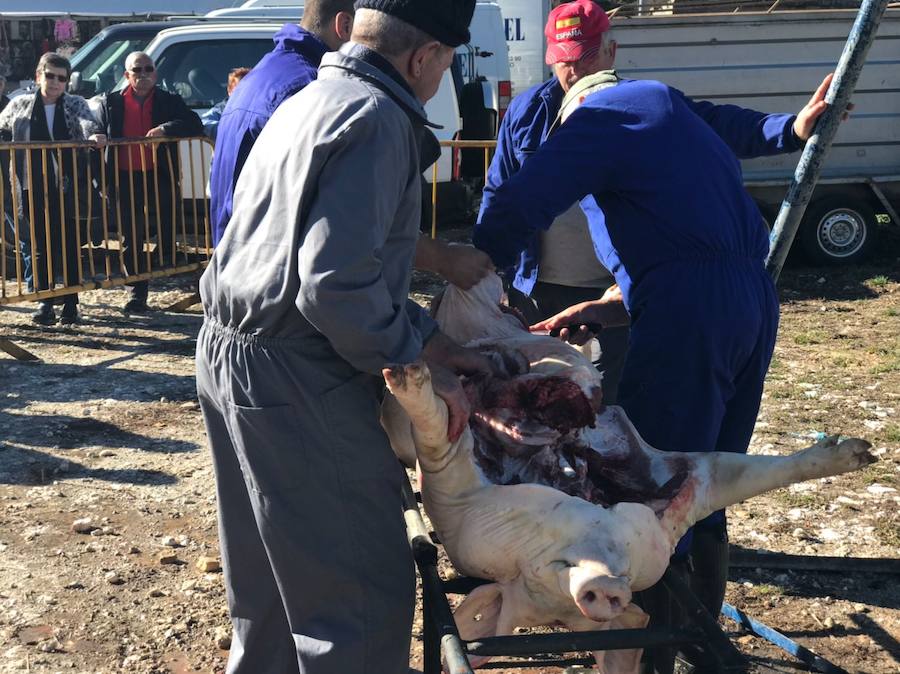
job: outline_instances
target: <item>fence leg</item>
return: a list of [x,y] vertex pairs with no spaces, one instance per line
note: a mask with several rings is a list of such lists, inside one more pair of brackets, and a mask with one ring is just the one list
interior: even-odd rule
[[36,361],[40,360],[38,357],[7,339],[0,337],[0,350],[8,354],[17,360],[22,361]]
[[165,312],[171,312],[175,313],[184,312],[201,302],[201,297],[198,291],[189,296],[169,306],[164,309]]

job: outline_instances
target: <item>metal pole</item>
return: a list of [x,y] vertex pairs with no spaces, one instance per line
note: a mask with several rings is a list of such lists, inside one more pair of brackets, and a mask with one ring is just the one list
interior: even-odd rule
[[736,622],[749,631],[764,639],[800,660],[814,671],[824,674],[847,674],[846,670],[842,669],[782,634],[762,623],[752,618],[732,605],[724,603],[722,609],[722,615]]
[[769,255],[765,265],[768,272],[776,282],[819,177],[824,159],[830,148],[859,77],[869,49],[874,40],[876,32],[889,0],[863,0],[855,22],[846,43],[832,82],[825,99],[829,107],[819,120],[812,135],[808,140],[796,170],[794,179],[783,202],[771,234]]

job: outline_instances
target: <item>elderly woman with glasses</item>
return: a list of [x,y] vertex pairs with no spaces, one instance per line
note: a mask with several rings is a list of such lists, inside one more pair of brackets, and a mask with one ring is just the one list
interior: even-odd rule
[[[29,291],[51,290],[59,278],[67,286],[80,285],[79,265],[78,226],[75,216],[75,162],[80,160],[72,150],[66,149],[59,154],[54,150],[33,149],[15,152],[15,174],[12,183],[19,215],[19,238],[23,241],[24,275]],[[83,98],[65,92],[72,66],[67,59],[55,53],[46,53],[39,60],[36,71],[37,92],[13,99],[0,115],[0,141],[43,143],[81,141],[106,142],[101,127]],[[71,324],[78,322],[77,295],[65,295],[60,323]],[[37,324],[50,325],[57,322],[52,300],[44,300],[32,318]]]

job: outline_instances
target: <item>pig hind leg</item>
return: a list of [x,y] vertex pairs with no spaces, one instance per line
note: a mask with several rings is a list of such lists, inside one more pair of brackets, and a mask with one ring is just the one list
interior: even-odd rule
[[694,473],[685,490],[673,500],[663,517],[664,527],[673,532],[675,541],[694,523],[716,511],[749,498],[793,483],[851,472],[877,461],[868,451],[872,445],[862,439],[848,439],[840,442],[834,437],[829,437],[806,449],[788,456],[755,456],[718,452],[688,455],[694,464]]

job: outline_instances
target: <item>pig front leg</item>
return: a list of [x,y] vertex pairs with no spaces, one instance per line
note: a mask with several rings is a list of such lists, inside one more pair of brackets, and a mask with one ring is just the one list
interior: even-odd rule
[[[567,627],[574,632],[584,632],[604,630],[637,629],[645,628],[649,623],[650,617],[635,604],[629,604],[624,612],[609,622],[599,623],[586,618],[567,621]],[[644,649],[626,649],[624,650],[598,651],[593,652],[599,674],[638,674],[640,667],[640,662]]]
[[687,455],[694,466],[693,474],[679,495],[675,497],[663,515],[662,523],[675,542],[696,522],[716,511],[754,496],[795,483],[852,472],[877,461],[876,457],[869,453],[870,443],[860,439],[849,439],[839,442],[836,437],[829,437],[804,450],[788,456],[755,456],[718,452]]
[[477,470],[472,456],[473,440],[471,429],[467,426],[456,443],[451,443],[448,436],[449,413],[446,404],[434,392],[428,367],[422,361],[406,365],[398,365],[383,369],[383,375],[389,390],[408,415],[413,427],[413,438],[421,472],[429,475],[428,480],[443,494],[450,496],[459,495],[483,485],[483,477]]

